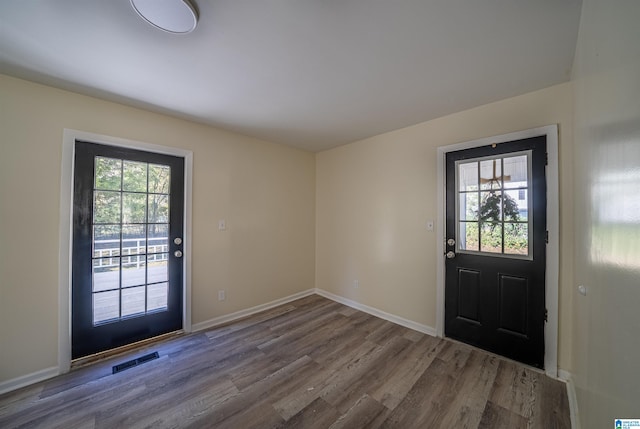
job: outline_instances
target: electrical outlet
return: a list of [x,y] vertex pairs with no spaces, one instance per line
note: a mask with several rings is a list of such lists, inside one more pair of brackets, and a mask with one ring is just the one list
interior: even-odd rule
[[224,301],[226,299],[226,295],[225,290],[219,290],[218,293],[218,300],[220,301]]
[[359,288],[359,280],[354,280],[354,288],[357,289]]
[[226,230],[226,221],[223,219],[222,219],[218,221],[218,229],[221,231]]

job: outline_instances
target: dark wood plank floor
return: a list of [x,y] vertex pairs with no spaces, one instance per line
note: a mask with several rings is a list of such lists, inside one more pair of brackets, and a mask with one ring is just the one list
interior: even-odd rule
[[[570,428],[566,386],[535,370],[494,356],[466,345],[425,335],[355,310],[316,295],[312,295],[219,328],[171,339],[124,356],[98,363],[0,397],[0,428],[51,428],[291,428]],[[151,351],[159,351],[160,358],[112,376],[111,366]]]

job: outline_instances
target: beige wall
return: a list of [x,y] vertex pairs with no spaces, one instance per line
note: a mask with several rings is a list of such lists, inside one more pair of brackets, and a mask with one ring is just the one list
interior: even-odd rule
[[[316,287],[355,301],[430,327],[436,326],[436,235],[426,228],[426,222],[437,218],[436,165],[436,147],[552,124],[559,124],[561,252],[559,366],[569,370],[571,361],[572,249],[573,244],[572,225],[572,84],[563,84],[550,88],[494,103],[367,139],[317,154],[316,173],[316,222]],[[354,280],[359,280],[359,288],[353,287]]]
[[575,151],[576,159],[575,180],[576,210],[575,275],[576,283],[586,285],[588,292],[586,296],[575,295],[573,350],[573,376],[576,384],[580,419],[583,428],[598,428],[613,427],[614,418],[640,418],[640,297],[640,24],[640,2],[624,0],[584,0],[574,70],[575,100]]
[[[317,163],[313,154],[217,130],[212,128],[0,75],[0,125],[3,135],[0,163],[0,242],[14,245],[0,249],[0,382],[57,365],[59,203],[62,130],[68,128],[186,149],[194,151],[193,246],[193,324],[314,287],[314,265],[317,287],[424,325],[435,326],[435,233],[426,230],[426,220],[436,220],[436,147],[555,123],[560,124],[562,265],[560,298],[560,368],[570,368],[571,349],[565,346],[570,331],[571,285],[572,247],[572,163],[572,85],[564,84],[427,122],[317,154]],[[35,248],[43,255],[36,268],[23,255],[32,255]],[[229,229],[219,233],[216,220],[225,218]],[[217,290],[227,289],[227,301],[217,302]],[[355,279],[361,283],[358,289],[352,288]]]
[[[193,324],[280,298],[314,287],[315,217],[315,159],[314,154],[221,131],[213,128],[0,75],[0,244],[0,383],[57,365],[58,323],[58,261],[61,164],[63,132],[66,128],[191,150],[194,155],[193,184],[193,265],[192,292]],[[217,302],[217,289],[227,289],[227,301]],[[228,231],[218,232],[217,219],[226,219]]]

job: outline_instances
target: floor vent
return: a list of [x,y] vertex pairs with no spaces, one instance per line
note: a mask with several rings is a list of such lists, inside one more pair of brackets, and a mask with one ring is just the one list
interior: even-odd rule
[[153,360],[159,358],[158,352],[154,352],[149,354],[148,354],[138,358],[116,365],[112,367],[112,375],[117,373],[125,370],[142,364]]

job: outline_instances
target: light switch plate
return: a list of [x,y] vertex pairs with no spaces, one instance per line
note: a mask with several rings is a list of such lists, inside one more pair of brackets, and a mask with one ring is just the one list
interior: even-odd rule
[[222,219],[218,221],[218,229],[222,231],[222,230],[226,230],[226,221],[223,219]]

